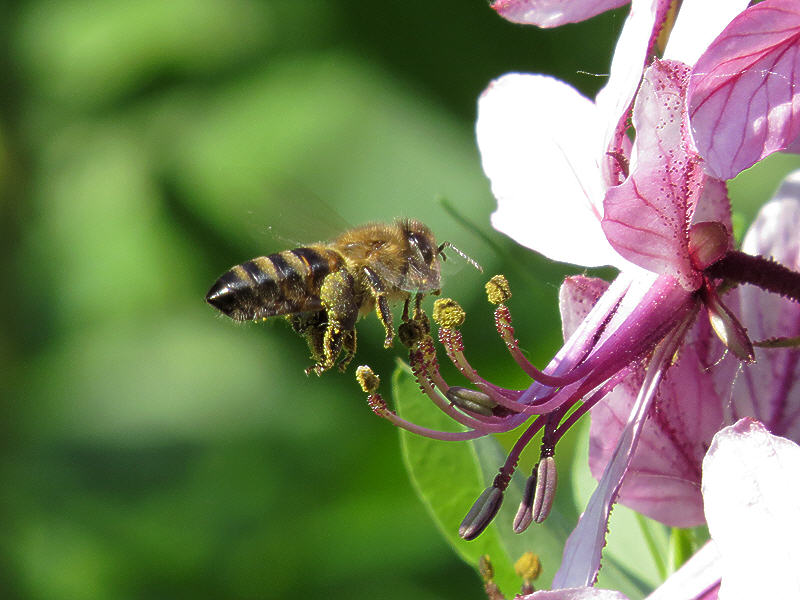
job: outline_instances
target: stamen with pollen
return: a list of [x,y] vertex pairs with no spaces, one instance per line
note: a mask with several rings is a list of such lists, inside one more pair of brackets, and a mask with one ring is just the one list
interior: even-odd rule
[[445,441],[461,441],[479,438],[484,436],[487,432],[480,430],[474,430],[462,432],[446,432],[427,428],[408,422],[389,409],[385,401],[377,390],[380,383],[380,378],[369,366],[363,365],[356,369],[356,378],[363,391],[368,394],[368,404],[376,415],[388,420],[396,426],[416,434],[433,439],[437,439]]
[[512,357],[515,361],[529,377],[543,384],[556,387],[564,384],[561,379],[544,373],[534,366],[523,354],[515,337],[510,310],[504,303],[511,297],[510,285],[504,275],[494,275],[485,286],[488,299],[490,303],[497,305],[494,313],[496,329],[505,343]]

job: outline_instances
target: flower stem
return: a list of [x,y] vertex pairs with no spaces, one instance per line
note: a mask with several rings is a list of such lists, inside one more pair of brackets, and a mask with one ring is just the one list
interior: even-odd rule
[[739,283],[749,283],[800,303],[800,274],[768,258],[761,256],[753,256],[737,251],[731,251],[718,261],[709,266],[706,270],[706,274],[713,278],[723,278]]

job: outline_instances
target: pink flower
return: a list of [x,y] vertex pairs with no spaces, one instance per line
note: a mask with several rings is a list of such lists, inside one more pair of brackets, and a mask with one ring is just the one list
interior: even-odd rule
[[[530,421],[495,478],[466,516],[459,532],[468,540],[480,534],[498,511],[522,450],[542,430],[541,460],[532,473],[513,528],[518,532],[546,518],[556,490],[556,446],[563,434],[591,408],[606,419],[603,437],[614,442],[593,445],[593,468],[601,480],[565,547],[562,565],[553,582],[552,598],[587,597],[563,595],[573,588],[585,594],[597,577],[611,507],[619,495],[668,522],[684,524],[703,522],[697,490],[699,463],[713,434],[737,414],[726,414],[721,383],[739,361],[716,364],[725,347],[745,363],[754,360],[753,346],[734,314],[748,315],[750,303],[737,297],[728,308],[717,295],[722,281],[749,282],[800,300],[798,274],[734,251],[726,182],[709,174],[693,142],[686,108],[691,66],[746,3],[736,0],[710,11],[703,0],[684,0],[664,60],[651,59],[655,38],[666,17],[667,1],[634,0],[612,63],[608,84],[593,102],[562,82],[540,75],[509,74],[493,82],[480,98],[476,129],[483,166],[499,204],[492,224],[520,243],[555,260],[587,266],[613,265],[621,272],[611,285],[583,277],[568,279],[560,292],[566,342],[543,371],[530,364],[519,348],[505,302],[509,295],[506,280],[492,279],[490,289],[497,327],[513,358],[533,381],[525,390],[506,389],[482,378],[468,361],[457,327],[463,317],[452,304],[438,302],[439,341],[472,387],[452,386],[442,378],[425,325],[410,340],[410,362],[422,391],[467,430],[456,433],[431,431],[402,420],[388,409],[365,375],[362,379],[375,412],[400,426],[437,439],[457,440],[510,431]],[[670,454],[657,457],[651,449],[675,432],[653,427],[652,414],[676,415],[672,403],[690,394],[718,400],[691,404],[691,419],[677,425],[688,442],[673,443]],[[508,1],[493,4],[505,16],[533,20],[558,11],[559,2]],[[614,3],[570,2],[557,19],[583,18]],[[661,485],[675,505],[659,500]],[[745,401],[731,404],[749,414]],[[628,135],[630,117],[636,137]],[[722,344],[710,336],[712,325]],[[701,311],[708,320],[694,322]],[[783,327],[770,335],[785,335]]]
[[[702,494],[711,540],[665,582],[649,596],[646,600],[712,600],[722,596],[727,600],[748,600],[754,598],[794,598],[800,596],[800,575],[797,570],[800,554],[797,543],[800,532],[800,484],[796,475],[800,468],[800,446],[785,438],[773,435],[759,422],[746,418],[720,431],[713,437],[702,464]],[[521,596],[521,600],[626,600],[626,596],[618,592],[587,587],[548,591]]]
[[[618,502],[673,527],[690,527],[705,523],[700,487],[701,463],[715,433],[722,427],[746,416],[761,420],[773,433],[800,442],[800,348],[756,348],[756,364],[743,366],[731,356],[725,356],[725,348],[711,334],[708,321],[699,320],[689,332],[676,362],[666,374],[654,401],[654,408],[642,431],[642,435],[619,494]],[[763,207],[744,240],[743,250],[753,255],[766,256],[798,272],[800,267],[800,171],[787,178],[772,201]],[[729,305],[742,318],[750,336],[757,340],[800,335],[800,304],[752,286],[741,286],[725,297]],[[636,399],[636,381],[632,379],[623,383],[592,411],[590,465],[596,478],[600,477],[614,450],[614,440],[622,434],[624,422]]]

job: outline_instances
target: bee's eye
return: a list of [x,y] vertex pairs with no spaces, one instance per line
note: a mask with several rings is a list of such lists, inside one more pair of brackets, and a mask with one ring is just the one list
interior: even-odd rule
[[414,233],[408,235],[409,245],[418,251],[426,264],[431,264],[435,258],[435,254],[432,249],[430,244],[427,239],[421,237]]

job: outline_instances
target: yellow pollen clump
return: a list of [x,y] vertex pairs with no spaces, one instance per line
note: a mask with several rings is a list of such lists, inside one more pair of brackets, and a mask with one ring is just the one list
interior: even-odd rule
[[489,302],[496,305],[506,302],[511,296],[511,292],[509,283],[504,275],[495,275],[485,284],[485,288]]
[[443,298],[435,301],[433,309],[433,320],[441,327],[451,329],[457,329],[464,323],[465,317],[465,312],[455,300],[448,298]]
[[542,571],[539,556],[530,551],[524,553],[516,562],[514,566],[516,573],[525,581],[532,581],[539,577]]
[[356,370],[356,379],[363,391],[368,394],[372,394],[376,392],[380,384],[380,378],[368,365],[361,365]]

